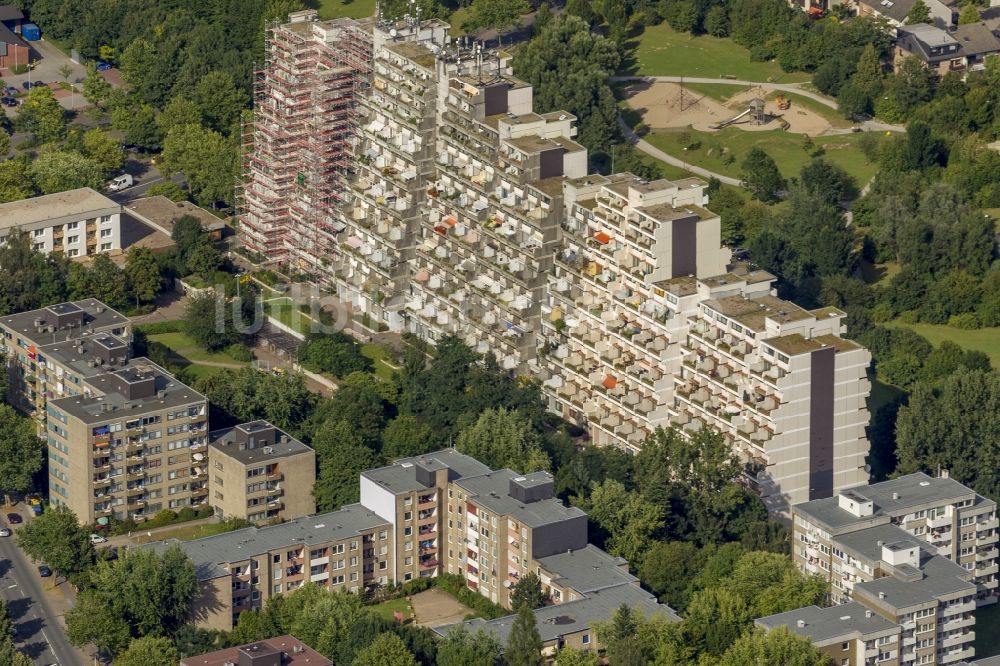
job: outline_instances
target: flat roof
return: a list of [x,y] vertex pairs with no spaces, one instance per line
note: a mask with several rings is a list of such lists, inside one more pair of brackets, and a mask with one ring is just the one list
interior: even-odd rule
[[71,216],[103,213],[113,209],[120,212],[122,206],[91,188],[88,187],[6,203],[0,205],[0,230],[39,223]]
[[703,304],[723,315],[728,317],[753,330],[759,332],[766,329],[766,320],[770,319],[785,322],[797,321],[813,317],[808,311],[793,303],[768,294],[750,298],[740,295],[728,296],[705,300]]
[[468,494],[467,500],[496,514],[513,516],[520,522],[531,527],[546,525],[587,515],[577,507],[567,507],[560,499],[554,498],[525,503],[509,495],[510,480],[524,476],[508,469],[503,469],[480,475],[459,479],[455,483],[466,490]]
[[262,527],[249,527],[217,535],[189,541],[170,540],[151,543],[143,546],[161,552],[173,545],[179,546],[193,561],[198,579],[202,581],[231,575],[226,565],[235,562],[241,562],[277,549],[318,545],[350,538],[383,526],[389,526],[388,522],[358,503],[344,506],[340,510],[297,519],[274,525]]
[[[314,450],[302,442],[292,437],[282,430],[266,421],[259,420],[230,427],[214,430],[209,433],[209,447],[245,465],[272,461],[306,453],[310,453]],[[251,434],[255,429],[270,430],[272,427],[276,435],[275,441],[251,448],[247,447],[241,449],[239,440],[228,446],[223,443],[235,431],[242,431]]]
[[[0,317],[0,323],[23,338],[39,346],[43,346],[60,341],[65,341],[72,336],[79,338],[82,331],[101,332],[124,326],[129,323],[129,319],[96,299],[85,299]],[[57,329],[52,332],[38,332],[35,321],[40,319],[45,327],[56,325],[56,317],[65,311],[67,305],[83,310],[83,327],[74,327],[70,329]]]
[[[86,383],[105,395],[95,397],[71,396],[50,401],[54,407],[86,423],[95,423],[123,419],[154,411],[179,407],[205,401],[205,397],[147,358],[136,358],[130,360],[123,368],[89,378]],[[138,373],[153,376],[155,389],[152,396],[130,400],[117,391],[122,380],[133,381],[140,379]]]
[[963,593],[975,594],[977,586],[968,580],[974,574],[956,563],[939,555],[933,555],[921,564],[920,570],[924,577],[919,580],[902,580],[890,575],[867,582],[857,583],[854,588],[855,595],[860,594],[879,604],[883,604],[895,609],[903,609],[918,605],[935,602],[942,597]]
[[664,290],[678,297],[692,295],[697,293],[697,279],[692,276],[681,276],[663,280],[653,283],[653,286]]
[[408,41],[399,41],[397,42],[388,42],[385,46],[388,50],[392,51],[403,57],[408,59],[423,68],[433,70],[435,62],[435,55],[424,44]]
[[598,590],[623,584],[637,584],[639,579],[628,572],[627,568],[621,568],[628,563],[624,558],[615,557],[589,543],[583,548],[569,551],[541,558],[537,561],[539,567],[552,575],[552,581],[562,586],[571,588],[585,594]]
[[[784,625],[792,632],[818,643],[850,638],[856,636],[865,639],[880,634],[891,634],[899,631],[899,626],[874,612],[857,602],[851,602],[823,609],[813,605],[756,619],[754,623],[766,629],[773,629]],[[799,626],[799,621],[804,622],[804,626]]]
[[[625,584],[593,592],[583,599],[539,608],[534,611],[538,630],[543,642],[548,643],[566,635],[578,633],[592,628],[595,623],[609,620],[617,608],[624,604],[645,617],[661,615],[672,621],[681,620],[669,606],[658,603],[652,595],[635,585]],[[502,646],[507,644],[516,616],[510,615],[487,621],[481,618],[432,629],[441,636],[447,636],[450,631],[459,626],[464,626],[472,633],[482,629],[496,638]]]
[[[922,471],[877,483],[858,486],[850,489],[873,501],[875,517],[899,516],[927,506],[934,506],[977,497],[976,492],[951,478],[930,477]],[[834,496],[798,504],[793,507],[793,513],[804,515],[811,521],[833,530],[857,523],[870,521],[871,517],[859,518],[838,506],[838,498]],[[985,503],[993,501],[984,498]]]
[[127,211],[141,220],[144,219],[162,227],[165,233],[170,234],[176,221],[185,215],[189,215],[199,220],[204,231],[215,231],[225,228],[225,223],[220,219],[206,210],[188,201],[175,202],[162,195],[157,195],[133,200],[124,207]]
[[280,661],[281,666],[332,666],[333,662],[303,642],[290,635],[283,635],[248,644],[224,649],[191,657],[186,657],[180,660],[180,666],[224,666],[228,664],[240,664],[240,652],[244,652],[257,656],[262,656],[268,654],[282,654]]
[[414,465],[441,465],[453,471],[457,478],[468,476],[485,474],[491,471],[488,466],[469,456],[463,454],[454,449],[446,449],[420,456],[397,460],[391,465],[362,472],[362,476],[397,494],[422,490],[428,488],[416,480],[416,471]]
[[882,545],[891,547],[896,545],[908,547],[926,548],[928,543],[917,538],[896,525],[887,523],[837,536],[836,541],[838,545],[860,559],[873,563],[882,560]]

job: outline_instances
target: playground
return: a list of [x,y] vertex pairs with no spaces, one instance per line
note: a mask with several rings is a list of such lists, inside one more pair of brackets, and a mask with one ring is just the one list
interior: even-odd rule
[[785,130],[792,133],[816,136],[845,131],[835,129],[829,120],[814,110],[798,104],[787,98],[758,88],[736,89],[734,94],[722,101],[680,84],[667,82],[645,82],[625,88],[624,95],[628,105],[642,116],[642,121],[652,130],[666,130],[686,128],[707,132],[732,127],[747,131],[760,131]]

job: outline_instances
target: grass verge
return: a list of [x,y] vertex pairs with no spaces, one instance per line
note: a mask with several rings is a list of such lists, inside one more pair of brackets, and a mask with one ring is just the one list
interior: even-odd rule
[[213,363],[238,364],[243,362],[237,360],[227,354],[220,352],[215,353],[204,350],[194,340],[184,333],[180,332],[172,332],[148,335],[150,341],[158,342],[169,348],[174,355],[187,362],[193,364],[208,362]]
[[411,618],[413,613],[412,607],[409,601],[406,597],[402,597],[393,599],[368,607],[374,612],[381,617],[389,621],[395,621],[394,612],[400,612],[403,614],[404,620]]

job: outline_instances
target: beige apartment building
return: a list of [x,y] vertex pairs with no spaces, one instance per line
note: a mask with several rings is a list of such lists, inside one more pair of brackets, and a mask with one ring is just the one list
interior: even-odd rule
[[122,249],[121,240],[121,205],[90,188],[80,188],[63,192],[0,204],[0,243],[4,242],[11,230],[20,229],[29,233],[34,249],[47,254],[52,252],[64,254],[67,258],[78,258]]
[[[581,510],[566,506],[553,496],[552,475],[543,472],[521,475],[506,469],[496,471],[452,448],[362,472],[360,479],[361,501],[337,511],[262,527],[253,527],[188,542],[158,542],[147,547],[162,550],[177,543],[195,563],[200,585],[194,620],[201,626],[230,630],[244,610],[258,609],[272,596],[291,591],[308,581],[330,588],[362,593],[376,586],[398,584],[446,572],[464,577],[467,587],[508,608],[510,591],[523,574],[537,572],[551,603],[536,611],[548,654],[564,644],[594,650],[599,648],[591,625],[608,618],[623,602],[644,612],[678,620],[675,613],[641,588],[625,562],[587,543],[587,517]],[[501,637],[509,630],[512,616],[488,623],[485,629]]]
[[[257,138],[245,171],[244,244],[291,270],[307,272],[377,329],[411,333],[430,342],[455,334],[481,354],[494,354],[503,369],[540,380],[549,409],[587,429],[593,442],[637,452],[658,427],[674,426],[688,433],[707,426],[723,431],[746,466],[748,482],[759,489],[772,513],[787,516],[788,507],[865,481],[868,351],[844,339],[843,313],[834,309],[807,311],[774,296],[774,276],[733,263],[721,240],[721,221],[711,210],[706,183],[699,179],[644,181],[631,174],[587,174],[587,152],[576,140],[575,118],[566,112],[535,113],[532,87],[512,76],[509,53],[448,36],[448,26],[438,21],[321,21],[306,11],[269,35],[271,56],[258,109]],[[286,49],[293,42],[308,53],[321,40],[340,63],[369,58],[344,77],[353,77],[350,110],[331,110],[306,94],[296,95],[293,117],[311,111],[353,134],[335,153],[351,152],[353,168],[315,174],[325,192],[314,229],[323,239],[307,240],[292,211],[310,189],[282,170],[282,186],[263,184],[278,178],[275,150],[299,151],[299,143],[286,140],[312,126],[274,114],[286,104],[288,71],[296,72],[296,84],[332,74],[314,59]],[[274,217],[264,245],[255,218]]]
[[173,540],[151,544],[147,547],[160,551],[177,544],[194,562],[200,588],[195,598],[192,620],[202,627],[229,631],[236,625],[240,613],[246,610],[258,610],[273,596],[292,591],[309,582],[334,590],[362,592],[370,586],[388,584],[394,554],[389,545],[389,523],[360,504],[352,504],[335,511],[263,527],[251,527],[191,541],[181,542]]
[[[822,576],[831,582],[831,600],[835,608],[859,604],[900,627],[898,646],[881,645],[876,660],[855,663],[882,663],[881,654],[902,664],[956,664],[972,658],[976,607],[996,603],[997,575],[997,524],[995,503],[946,476],[934,478],[920,473],[841,491],[837,496],[793,505],[793,559],[804,573]],[[829,615],[820,628],[798,632],[817,638],[837,623]],[[758,621],[768,626],[787,623],[799,610]]]
[[51,306],[0,318],[4,347],[8,362],[10,403],[39,420],[39,435],[47,440],[50,502],[69,506],[83,523],[93,523],[101,518],[144,520],[161,510],[202,506],[209,497],[203,459],[207,448],[207,404],[204,397],[146,358],[131,359],[130,321],[94,298]]
[[312,491],[315,480],[316,466],[314,450],[266,421],[258,420],[211,432],[209,436],[208,467],[210,502],[217,516],[224,518],[242,518],[255,523],[276,522],[312,515],[316,509]]

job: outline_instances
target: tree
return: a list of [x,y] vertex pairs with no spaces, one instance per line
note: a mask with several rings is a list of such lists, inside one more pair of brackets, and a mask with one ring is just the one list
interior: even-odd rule
[[459,624],[448,632],[446,636],[439,641],[437,649],[436,660],[437,666],[497,666],[501,646],[494,636],[480,629],[474,634],[469,632],[464,625]]
[[189,190],[201,203],[232,202],[232,193],[237,164],[237,152],[235,143],[216,132],[196,125],[189,124],[174,127],[167,134],[163,144],[162,163],[166,174],[184,173]]
[[591,520],[607,534],[606,550],[614,555],[624,557],[637,566],[641,563],[642,558],[649,549],[655,535],[663,526],[664,511],[662,506],[650,502],[637,493],[626,490],[621,482],[612,479],[608,479],[600,483],[593,484],[591,494],[585,504],[586,510]]
[[224,259],[220,252],[212,245],[207,242],[202,242],[191,249],[185,256],[185,262],[187,270],[192,274],[207,279],[211,279],[214,274],[219,270],[223,263]]
[[1000,483],[991,470],[996,463],[996,447],[989,444],[996,441],[995,434],[1000,423],[1000,373],[993,371],[959,369],[942,380],[938,388],[919,382],[913,387],[908,403],[900,408],[896,424],[898,471],[904,474],[923,470],[933,474],[939,469],[949,469],[951,477],[987,496],[1000,496]]
[[757,666],[828,666],[831,662],[829,657],[814,646],[807,638],[794,634],[786,627],[779,627],[766,633],[760,630],[747,633],[738,639],[722,656],[718,663],[722,666],[744,666],[751,663]]
[[479,460],[493,468],[508,467],[522,473],[528,473],[541,470],[548,470],[551,463],[541,447],[540,439],[529,421],[518,412],[501,407],[495,410],[489,409],[481,414],[475,423],[461,431],[456,442],[458,450]]
[[370,372],[372,368],[372,361],[361,353],[361,347],[355,339],[341,332],[336,332],[331,335],[321,335],[312,337],[298,349],[298,360],[304,365],[319,372],[328,372],[339,377],[345,377],[353,372]]
[[342,378],[340,386],[329,400],[319,403],[311,419],[317,426],[329,425],[330,420],[343,421],[350,424],[353,433],[361,444],[373,449],[379,448],[381,433],[385,425],[385,403],[380,390],[382,382],[371,374],[360,372],[353,372]]
[[719,5],[713,5],[706,13],[703,21],[705,32],[716,37],[724,37],[728,36],[729,30],[729,19],[724,7]]
[[251,368],[243,368],[218,373],[197,382],[196,388],[205,395],[214,410],[211,417],[212,425],[231,425],[256,419],[264,418],[283,430],[294,435],[299,432],[304,422],[314,408],[316,397],[306,386],[303,376],[297,373],[287,373],[277,376]]
[[186,125],[201,125],[203,120],[201,111],[196,103],[184,97],[174,96],[156,119],[157,123],[164,135],[168,133],[175,127]]
[[34,477],[44,466],[45,442],[38,438],[34,424],[31,420],[21,416],[7,404],[0,404],[0,431],[4,432],[4,437],[0,438],[0,490],[23,493],[32,490]]
[[533,571],[531,571],[521,577],[515,585],[512,591],[510,600],[511,606],[515,611],[523,605],[526,605],[533,610],[544,606],[547,599],[547,597],[542,590],[541,581],[537,574]]
[[155,256],[150,249],[137,246],[134,246],[127,252],[125,270],[132,292],[136,299],[136,304],[153,302],[164,284]]
[[157,149],[163,137],[156,123],[155,109],[147,104],[128,104],[114,108],[112,115],[112,127],[125,133],[124,144],[146,150],[152,150]]
[[859,192],[854,178],[842,168],[822,158],[818,157],[813,159],[803,167],[800,173],[799,181],[811,196],[827,205],[838,206],[844,201],[855,198]]
[[64,111],[55,98],[51,89],[45,85],[33,88],[28,92],[15,117],[15,127],[18,131],[29,132],[39,141],[44,143],[58,141],[65,137],[67,126]]
[[917,0],[917,2],[912,6],[907,14],[905,21],[906,25],[911,25],[927,23],[931,22],[930,10],[926,3],[922,0]]
[[232,316],[232,304],[223,297],[213,293],[212,294],[196,296],[189,299],[185,309],[183,326],[184,332],[200,345],[210,351],[217,351],[240,341],[241,336],[234,328]]
[[535,614],[529,606],[523,604],[517,612],[503,656],[505,666],[543,666],[545,661],[541,654],[543,644],[537,627]]
[[554,666],[599,666],[600,662],[600,658],[594,651],[582,649],[577,649],[569,647],[564,647],[555,654]]
[[959,25],[975,24],[982,20],[982,16],[980,11],[976,5],[970,2],[963,7],[960,13],[958,21]]
[[171,636],[185,621],[198,586],[193,564],[178,546],[173,546],[161,553],[150,550],[130,549],[113,561],[100,561],[91,571],[90,586],[81,590],[75,606],[66,613],[67,633],[71,643],[80,647],[92,643],[105,653],[116,655],[127,648],[131,639],[149,636]]
[[548,2],[543,2],[539,5],[535,15],[535,19],[533,25],[532,24],[533,35],[537,35],[552,21],[553,17],[550,6]]
[[102,169],[96,162],[75,152],[60,150],[46,150],[31,164],[31,178],[43,194],[52,194],[78,188],[87,187],[99,190],[103,187]]
[[416,456],[428,453],[436,448],[436,439],[432,428],[422,420],[412,415],[402,414],[389,422],[382,434],[382,453],[389,460],[406,457]]
[[17,531],[17,542],[19,547],[35,561],[46,563],[55,571],[70,580],[75,580],[82,573],[92,566],[95,560],[95,553],[89,539],[89,530],[81,526],[75,513],[64,505],[55,505]]
[[99,107],[104,107],[111,95],[113,88],[96,68],[96,63],[90,62],[87,66],[87,73],[83,82],[83,94],[86,100],[92,104]]
[[697,546],[687,542],[674,541],[670,542],[656,542],[646,554],[639,569],[639,576],[643,583],[656,593],[663,602],[680,611],[686,607],[690,592],[689,588],[692,580],[701,570],[704,565],[703,554]]
[[104,252],[95,256],[88,271],[87,280],[90,295],[102,301],[115,308],[123,308],[127,307],[131,299],[129,291],[129,285],[125,277],[124,271],[117,266]]
[[613,145],[619,141],[616,102],[607,78],[616,71],[620,63],[620,55],[615,42],[590,32],[588,21],[572,14],[571,1],[562,15],[554,19],[532,40],[519,48],[514,60],[515,74],[532,85],[534,90],[534,103],[536,112],[567,111],[578,118],[579,134],[577,139],[593,153],[609,154]]
[[504,33],[520,24],[522,15],[529,12],[530,8],[525,0],[473,0],[470,7],[470,18],[467,25],[473,29],[490,29],[498,32],[498,44]]
[[31,162],[25,155],[0,162],[0,204],[20,200],[35,195],[34,184],[31,177]]
[[95,128],[83,133],[83,155],[96,163],[100,169],[103,177],[108,177],[120,170],[124,162],[122,147],[119,142],[112,138],[105,131]]
[[129,644],[127,649],[115,659],[114,666],[176,666],[180,657],[169,638],[152,636],[133,639]]
[[327,423],[317,434],[312,441],[318,462],[319,472],[313,491],[319,511],[329,511],[338,509],[342,506],[359,501],[358,477],[362,471],[380,466],[381,461],[373,450],[365,446],[349,421],[339,420]]
[[763,202],[773,202],[778,200],[778,192],[785,187],[785,180],[781,175],[774,160],[765,152],[758,148],[753,148],[741,164],[741,179],[744,185],[750,192],[753,197]]
[[381,633],[369,646],[358,652],[353,662],[353,666],[417,666],[417,662],[401,639],[395,633]]
[[[210,71],[201,78],[191,91],[190,100],[206,124],[217,132],[228,134],[234,130],[244,108],[249,100],[244,90],[238,88],[229,74],[223,71]],[[190,112],[185,110],[185,115],[190,116]]]

